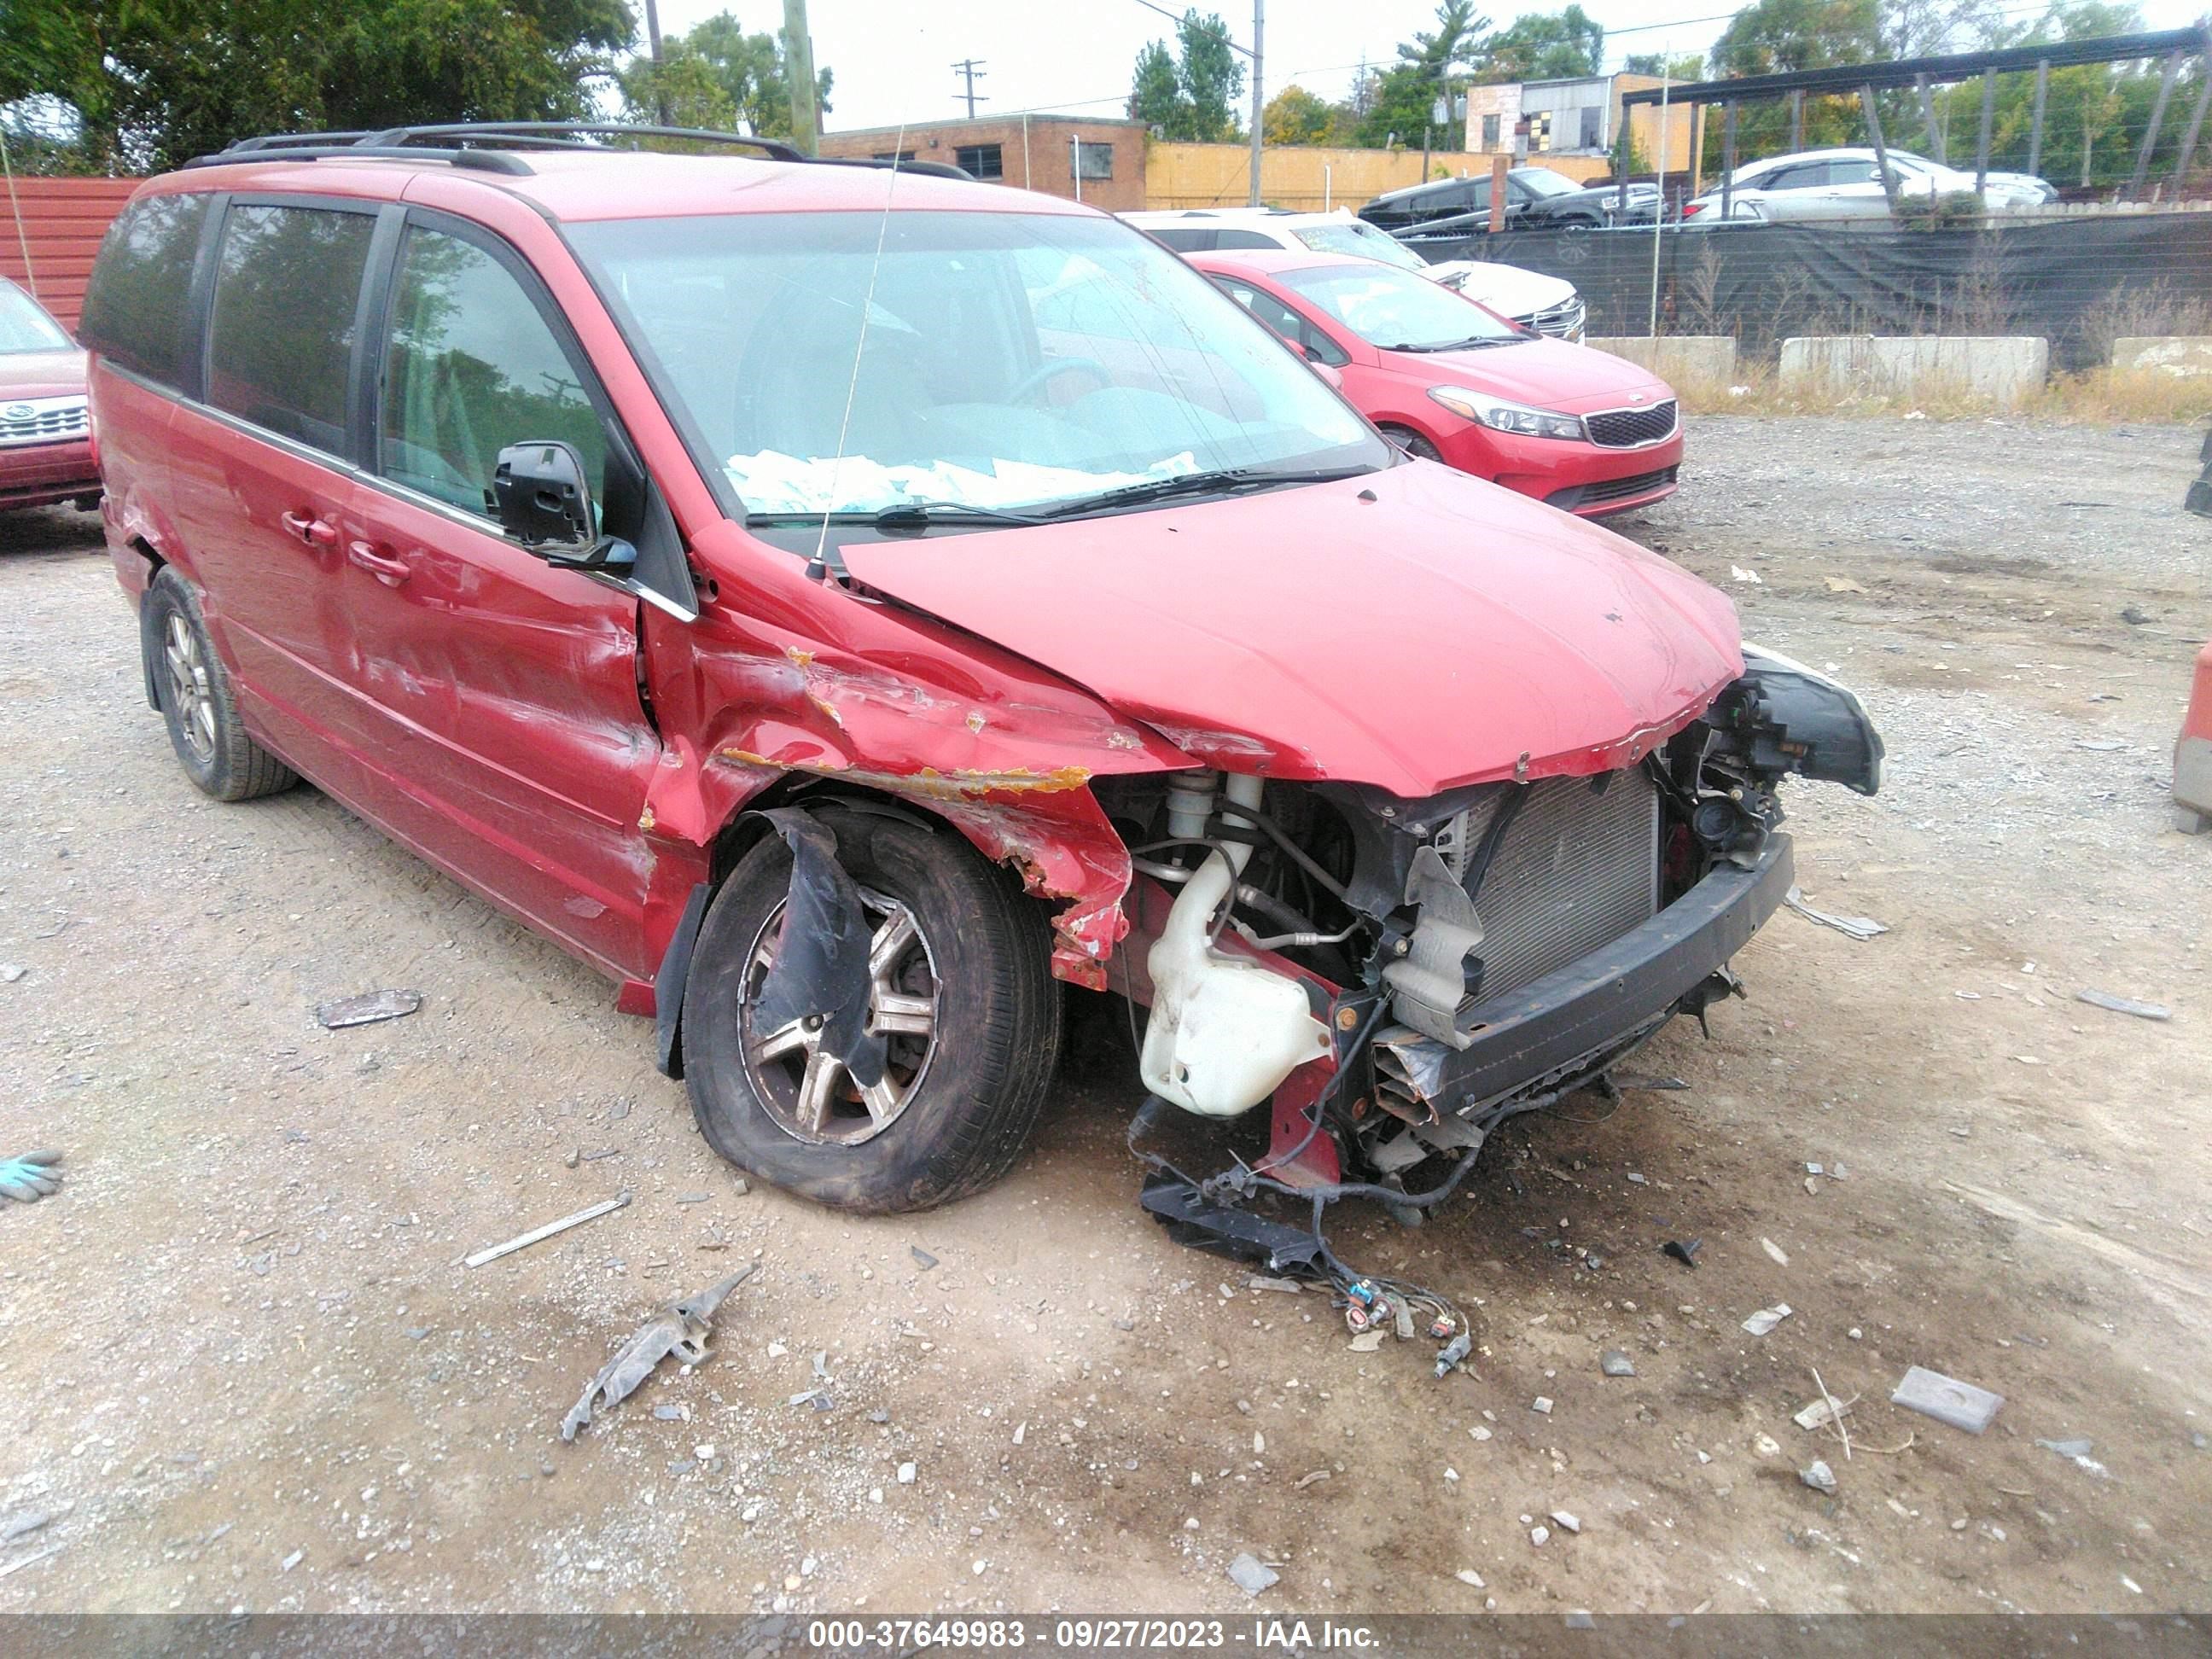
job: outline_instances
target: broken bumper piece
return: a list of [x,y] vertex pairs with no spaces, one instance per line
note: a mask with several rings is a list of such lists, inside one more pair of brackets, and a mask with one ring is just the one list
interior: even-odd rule
[[1448,1115],[1474,1110],[1550,1080],[1585,1075],[1662,1022],[1727,962],[1783,903],[1794,878],[1790,837],[1771,835],[1749,869],[1722,863],[1680,899],[1613,942],[1509,994],[1477,1003],[1460,1016],[1457,1027],[1467,1045],[1456,1050],[1429,1038],[1382,1041],[1377,1059],[1388,1079]]

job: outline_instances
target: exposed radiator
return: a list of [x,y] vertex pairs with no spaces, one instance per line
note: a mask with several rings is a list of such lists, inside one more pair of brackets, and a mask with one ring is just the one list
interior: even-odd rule
[[[1474,899],[1483,929],[1481,999],[1510,992],[1620,937],[1657,913],[1660,801],[1656,785],[1639,768],[1589,777],[1534,781],[1508,826]],[[1464,883],[1492,818],[1511,788],[1503,785],[1496,793],[1440,827],[1435,842],[1449,866]]]

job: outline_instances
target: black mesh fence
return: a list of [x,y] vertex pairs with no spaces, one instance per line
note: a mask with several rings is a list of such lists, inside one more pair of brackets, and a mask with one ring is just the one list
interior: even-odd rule
[[[1808,335],[2035,335],[2049,340],[2052,368],[2074,372],[2109,362],[2112,340],[2121,337],[2212,333],[2212,211],[2075,215],[2013,222],[1994,218],[1968,228],[1863,229],[1771,224],[1658,232],[1656,294],[1658,332],[1733,336],[1747,356],[1771,359],[1784,337]],[[1654,231],[1644,229],[1530,230],[1420,246],[1428,259],[1497,259],[1573,282],[1587,301],[1590,335],[1644,335],[1652,326],[1655,285]]]

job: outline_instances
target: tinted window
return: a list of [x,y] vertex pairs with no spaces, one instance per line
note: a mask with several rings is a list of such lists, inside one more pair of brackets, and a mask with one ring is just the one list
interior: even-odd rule
[[1222,251],[1262,249],[1272,249],[1279,246],[1274,239],[1261,233],[1238,229],[1224,229],[1218,232],[1215,247]]
[[1177,252],[1202,252],[1214,250],[1219,233],[1212,229],[1197,229],[1161,226],[1144,227],[1148,234],[1164,246]]
[[346,453],[346,391],[356,305],[374,221],[370,214],[311,208],[234,205],[223,227],[210,319],[207,402],[269,430],[336,455]]
[[489,515],[488,499],[499,449],[521,441],[564,441],[579,449],[597,498],[605,501],[606,437],[580,371],[515,276],[479,245],[435,231],[410,226],[403,240],[380,393],[379,465],[385,477],[461,508]]
[[107,231],[89,282],[79,329],[83,343],[129,368],[169,386],[181,385],[189,292],[196,253],[210,198],[204,195],[171,194],[141,200],[126,208]]

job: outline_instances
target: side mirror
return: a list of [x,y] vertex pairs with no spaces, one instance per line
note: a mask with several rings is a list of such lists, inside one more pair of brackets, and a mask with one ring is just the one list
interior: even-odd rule
[[597,533],[595,509],[580,454],[574,446],[561,441],[532,441],[502,447],[496,457],[492,493],[494,510],[503,532],[554,567],[592,571],[628,568],[635,561],[635,550],[626,542]]

